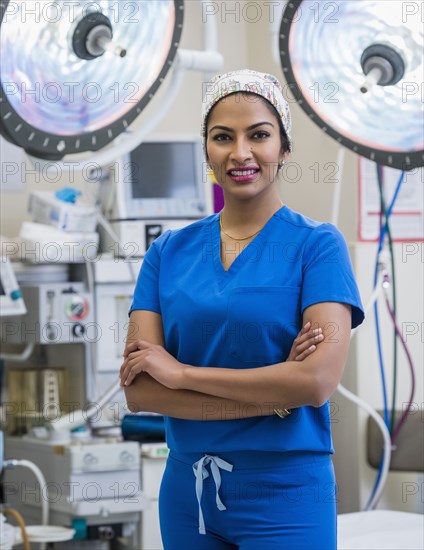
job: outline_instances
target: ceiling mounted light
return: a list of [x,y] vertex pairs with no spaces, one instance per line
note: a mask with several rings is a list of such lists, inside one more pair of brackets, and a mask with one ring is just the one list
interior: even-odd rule
[[424,165],[424,137],[422,92],[424,71],[422,51],[424,40],[420,14],[406,6],[414,3],[380,0],[363,0],[323,2],[311,2],[292,0],[287,3],[282,17],[279,38],[279,50],[281,63],[286,80],[296,100],[312,121],[342,145],[378,163],[403,170],[409,170]]
[[177,52],[182,31],[184,0],[128,0],[124,2],[104,0],[53,1],[44,3],[37,0],[3,0],[0,4],[0,41],[1,57],[0,80],[0,133],[12,143],[21,147],[34,156],[45,159],[62,159],[65,155],[99,150],[111,142],[131,124],[152,98],[171,67]]

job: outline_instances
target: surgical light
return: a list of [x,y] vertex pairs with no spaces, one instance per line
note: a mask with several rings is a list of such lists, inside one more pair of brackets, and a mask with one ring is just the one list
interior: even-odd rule
[[357,153],[381,164],[408,171],[424,164],[424,107],[422,101],[424,68],[423,63],[423,29],[419,12],[410,9],[414,3],[380,0],[347,0],[330,2],[293,0],[287,3],[282,17],[279,38],[279,51],[281,63],[288,85],[299,105],[313,121],[338,142]]
[[31,155],[45,159],[57,160],[67,155],[99,150],[107,145],[128,128],[152,98],[171,67],[177,52],[182,31],[184,0],[133,0],[119,1],[99,0],[95,2],[86,0],[41,2],[32,0],[3,0],[0,4],[0,36],[1,58],[0,81],[0,133],[12,143],[23,148]]

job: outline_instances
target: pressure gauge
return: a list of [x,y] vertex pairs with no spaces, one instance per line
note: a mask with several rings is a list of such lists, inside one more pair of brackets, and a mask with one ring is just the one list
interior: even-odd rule
[[66,313],[67,317],[73,321],[79,321],[83,320],[87,317],[89,310],[88,302],[85,298],[79,295],[72,295],[67,299],[66,306]]

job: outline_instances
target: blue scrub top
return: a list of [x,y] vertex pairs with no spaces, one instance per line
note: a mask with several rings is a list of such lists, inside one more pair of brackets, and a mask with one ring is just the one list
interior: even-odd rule
[[[302,316],[305,308],[319,302],[338,302],[352,305],[352,329],[363,321],[364,315],[345,240],[339,231],[330,224],[316,222],[284,206],[269,219],[260,232],[237,257],[226,272],[220,260],[220,238],[219,215],[215,214],[179,230],[167,231],[152,243],[144,259],[137,282],[131,310],[149,310],[161,314],[167,351],[179,361],[190,365],[239,369],[260,367],[284,361],[288,357],[292,344],[302,325]],[[276,415],[236,419],[232,410],[221,410],[224,420],[198,421],[165,417],[167,442],[170,449],[179,452],[200,452],[213,453],[246,450],[265,451],[319,451],[332,453],[330,401],[321,407],[301,406],[283,420]],[[212,399],[205,402],[205,417],[217,408]],[[244,411],[257,407],[254,403],[240,405]],[[336,337],[337,326],[332,337]]]

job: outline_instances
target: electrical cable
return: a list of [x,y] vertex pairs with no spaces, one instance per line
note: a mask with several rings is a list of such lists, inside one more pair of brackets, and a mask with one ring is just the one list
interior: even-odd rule
[[374,490],[366,507],[365,510],[370,510],[375,508],[381,496],[388,474],[390,465],[391,453],[391,444],[389,431],[383,420],[376,410],[356,395],[339,384],[337,390],[344,396],[367,412],[375,421],[379,427],[382,433],[384,442],[383,449],[383,467],[376,486],[376,490]]
[[[381,165],[377,165],[377,180],[379,189],[380,197],[381,212],[383,213],[387,226],[387,232],[390,254],[391,268],[393,309],[396,318],[397,309],[396,288],[396,274],[394,257],[393,242],[389,220],[387,217],[387,213],[384,195],[384,188],[383,169]],[[397,386],[398,355],[396,330],[394,328],[393,337],[393,377],[392,400],[390,423],[390,430],[392,434],[394,426],[395,420]]]
[[[388,406],[387,393],[385,374],[385,369],[382,348],[380,328],[378,308],[378,303],[375,301],[374,308],[374,312],[376,332],[378,355],[383,396],[383,415],[387,426],[390,432],[390,423]],[[379,235],[381,235],[384,224],[388,222],[385,214],[382,185],[379,179],[380,175],[379,166],[380,165],[376,164],[378,188],[379,188],[380,209],[379,214]],[[377,254],[375,270],[376,269],[384,271],[387,267],[385,263],[381,261],[381,254],[384,249],[384,240]]]
[[[383,414],[385,422],[390,431],[390,424],[387,399],[387,392],[385,376],[385,370],[382,349],[380,329],[378,309],[378,303],[375,301],[374,308],[375,326],[376,330],[377,346],[379,364],[383,396]],[[379,188],[380,207],[379,218],[379,236],[381,236],[385,221],[387,224],[387,217],[383,218],[384,206],[382,184],[381,185],[379,166],[380,165],[376,164],[378,188]],[[380,256],[383,246],[384,241],[382,241],[380,245],[380,238],[378,248],[376,259],[375,270],[381,270],[381,268],[386,269],[385,265],[381,266]]]
[[385,284],[383,282],[383,288],[386,305],[394,326],[395,332],[401,343],[405,352],[411,372],[411,389],[408,404],[396,426],[393,430],[391,436],[392,446],[394,446],[403,424],[404,424],[412,406],[415,390],[415,371],[411,355],[399,328],[394,310],[391,306],[389,301]]
[[[380,371],[382,387],[383,407],[383,416],[387,427],[390,428],[390,424],[388,412],[387,395],[387,390],[386,385],[384,363],[382,351],[381,339],[379,319],[378,308],[378,304],[377,301],[374,305],[375,326],[376,330],[377,346],[378,355]],[[376,265],[376,271],[379,269]]]
[[[386,214],[386,219],[381,231],[378,244],[374,277],[374,288],[376,284],[379,266],[379,260],[388,226],[387,222],[390,217],[392,211],[404,179],[405,172],[402,172],[400,176],[391,202]],[[377,343],[379,360],[383,391],[384,415],[385,421],[388,427],[390,426],[389,418],[388,414],[387,397],[383,358],[381,346],[381,341],[377,303],[374,306],[374,310],[376,326]]]
[[[384,238],[387,231],[387,222],[391,214],[402,184],[404,179],[405,172],[403,171],[400,176],[393,196],[386,214],[386,222],[382,228],[380,234],[377,251],[374,284],[374,289],[377,283],[379,260],[384,241]],[[381,479],[383,468],[385,469],[386,465],[384,461],[384,457],[387,451],[387,442],[385,442],[383,449],[383,456],[370,498],[365,509],[371,509],[371,503],[375,502],[375,507],[378,502],[375,498],[375,494],[380,487],[385,485],[385,477],[384,479],[384,484]],[[379,353],[381,350],[381,343],[379,329],[377,303],[374,304],[374,309],[376,321],[377,340],[379,347]],[[383,383],[383,395],[385,391],[384,366],[380,365],[380,371],[382,375]],[[388,414],[386,407],[384,411],[384,416],[387,427],[389,429]],[[389,447],[390,454],[392,449],[390,440]],[[387,406],[387,401],[385,401],[385,405]]]
[[30,550],[30,546],[25,523],[23,518],[20,513],[16,510],[12,508],[4,508],[0,510],[3,515],[8,515],[14,518],[18,524],[21,530],[22,540],[24,546],[24,550]]
[[[386,222],[381,231],[379,241],[378,247],[377,258],[380,253],[383,246],[384,238],[387,231],[389,231],[389,227],[388,222],[402,185],[404,178],[406,172],[402,171],[397,184],[394,194],[388,209],[385,213],[385,218]],[[381,196],[383,200],[384,205],[384,198],[381,192]],[[393,263],[392,268],[394,272]]]
[[[345,397],[366,411],[376,422],[382,434],[384,443],[383,448],[383,453],[381,467],[378,473],[374,486],[365,509],[366,510],[374,509],[378,503],[382,493],[389,472],[391,456],[391,442],[390,433],[384,421],[377,411],[370,405],[340,384],[336,389]],[[382,290],[382,285],[384,278],[382,271],[379,271],[377,283],[370,298],[365,307],[365,316],[370,311]],[[359,327],[357,327],[351,331],[351,340],[356,333]]]
[[[396,426],[392,431],[390,438],[390,443],[384,442],[382,458],[380,464],[375,484],[368,504],[366,509],[373,509],[372,504],[373,502],[378,503],[378,499],[374,499],[377,492],[377,488],[383,485],[383,487],[387,476],[386,467],[386,448],[390,448],[392,452],[396,447],[396,441],[402,427],[411,409],[412,404],[415,391],[415,370],[413,364],[412,358],[399,328],[394,311],[390,305],[387,293],[387,288],[389,285],[389,280],[386,273],[382,287],[384,292],[385,302],[392,321],[394,325],[394,329],[396,333],[396,337],[400,339],[406,354],[411,373],[411,391],[407,407]],[[382,479],[383,474],[384,478]]]
[[[388,452],[391,456],[392,449],[390,435],[390,424],[387,405],[387,395],[385,379],[385,375],[382,352],[377,300],[374,304],[375,324],[380,371],[382,383],[383,397],[383,412],[384,424],[389,435],[389,437],[385,439],[383,450],[383,455],[379,467],[372,491],[367,504],[364,510],[373,510],[377,505],[379,499],[376,498],[377,492],[381,493],[387,478],[389,466],[387,466],[387,460],[385,460],[385,456]],[[376,271],[382,272],[378,262],[379,254],[377,252],[376,267]],[[383,478],[383,468],[387,469],[386,475]]]
[[[400,176],[391,202],[388,209],[387,210],[387,220],[391,215],[392,211],[398,195],[400,191],[403,181],[405,174],[403,170]],[[387,229],[386,225],[385,225],[380,235],[379,243],[379,247],[381,247],[381,243],[383,242]]]

